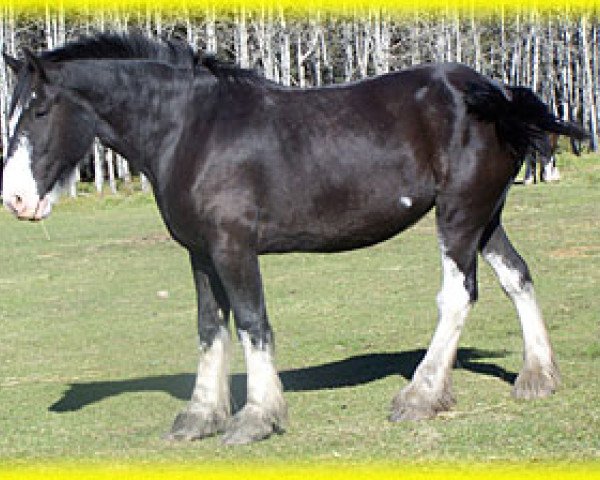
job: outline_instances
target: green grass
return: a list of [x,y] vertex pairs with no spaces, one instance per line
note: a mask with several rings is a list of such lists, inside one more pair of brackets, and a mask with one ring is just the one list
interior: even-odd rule
[[[168,239],[151,197],[139,194],[98,199],[93,195],[60,203],[45,224],[50,240],[40,225],[16,222],[5,212],[0,213],[0,463],[52,462],[62,460],[223,464],[248,461],[313,463],[320,462],[541,461],[598,461],[600,452],[600,157],[560,158],[562,183],[512,188],[504,220],[512,240],[530,265],[564,379],[562,389],[550,399],[528,402],[512,400],[509,380],[521,366],[521,335],[515,313],[486,265],[480,265],[480,300],[471,313],[461,343],[459,367],[452,372],[457,408],[429,422],[392,424],[386,420],[391,397],[403,385],[430,338],[436,323],[435,296],[439,287],[439,256],[432,216],[396,239],[366,250],[336,255],[286,255],[265,257],[261,260],[270,315],[276,334],[279,361],[290,409],[290,428],[286,434],[255,445],[232,448],[222,446],[218,437],[191,443],[169,443],[160,439],[189,394],[197,353],[194,294],[186,252]],[[239,404],[243,368],[241,352],[237,352],[234,361],[234,391]],[[168,299],[158,298],[158,290],[168,290]]]

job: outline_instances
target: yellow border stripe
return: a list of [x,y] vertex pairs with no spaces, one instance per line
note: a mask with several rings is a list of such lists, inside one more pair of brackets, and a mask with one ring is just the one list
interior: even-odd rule
[[600,462],[595,463],[570,465],[563,463],[557,466],[549,464],[517,464],[504,466],[480,464],[469,465],[423,466],[372,466],[362,465],[353,467],[341,466],[292,467],[233,465],[229,467],[192,466],[180,467],[160,465],[154,466],[86,466],[60,464],[32,467],[21,467],[10,469],[0,469],[0,480],[55,480],[75,478],[79,480],[111,480],[115,478],[126,478],[130,480],[155,480],[162,479],[185,480],[241,480],[283,480],[381,480],[385,479],[422,480],[462,480],[470,478],[481,480],[507,480],[511,479],[530,480],[600,480]]
[[63,8],[67,11],[125,10],[144,11],[151,9],[161,9],[167,11],[177,11],[185,9],[191,11],[203,11],[210,7],[222,11],[236,10],[242,7],[248,10],[261,10],[265,8],[282,8],[300,13],[309,11],[342,12],[363,11],[377,9],[383,9],[392,13],[408,13],[416,11],[427,11],[440,12],[457,10],[481,13],[502,11],[509,12],[534,9],[538,11],[554,11],[558,10],[585,11],[597,13],[600,11],[600,0],[502,0],[498,1],[482,0],[0,0],[0,5],[22,11],[42,11],[48,8]]

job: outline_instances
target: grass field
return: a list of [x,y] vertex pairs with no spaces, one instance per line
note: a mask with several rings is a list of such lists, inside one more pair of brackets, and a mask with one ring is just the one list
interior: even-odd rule
[[[453,377],[457,408],[433,420],[419,423],[390,424],[386,419],[392,394],[406,384],[428,343],[436,323],[435,297],[440,280],[439,257],[432,215],[398,238],[370,249],[337,255],[291,255],[263,257],[262,264],[270,316],[276,332],[279,365],[290,409],[290,428],[286,434],[248,447],[224,447],[217,437],[194,443],[169,443],[161,439],[191,391],[197,354],[194,293],[185,251],[168,239],[151,197],[139,194],[99,199],[91,196],[62,202],[45,223],[49,240],[40,224],[15,222],[4,210],[0,215],[0,465],[66,460],[236,465],[241,462],[356,463],[375,461],[414,463],[441,461],[493,462],[600,461],[600,157],[560,158],[563,181],[559,184],[512,188],[505,214],[506,229],[532,270],[540,302],[549,327],[563,377],[563,388],[551,398],[527,403],[510,398],[511,383],[521,366],[521,335],[515,313],[486,264],[480,263],[480,300],[470,314]],[[232,380],[235,405],[243,403],[244,376],[241,351],[236,351]]]

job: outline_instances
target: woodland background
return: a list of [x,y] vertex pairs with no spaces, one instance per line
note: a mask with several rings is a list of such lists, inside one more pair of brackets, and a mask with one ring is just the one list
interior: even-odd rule
[[[464,9],[429,10],[400,14],[379,8],[346,10],[334,13],[316,10],[299,13],[276,7],[257,9],[242,7],[227,10],[211,7],[202,10],[142,8],[137,9],[69,10],[51,7],[25,12],[5,6],[0,12],[0,49],[18,57],[24,45],[36,51],[53,48],[78,37],[103,31],[116,32],[138,31],[155,38],[178,38],[187,41],[195,50],[211,53],[244,67],[257,69],[266,77],[284,85],[304,88],[352,81],[426,62],[461,62],[471,66],[480,72],[508,84],[530,86],[560,117],[581,123],[593,133],[587,147],[593,152],[598,149],[599,98],[600,94],[599,17],[595,12],[579,12],[563,8],[540,11],[529,9],[505,11],[500,7],[486,12]],[[70,186],[70,195],[93,190],[115,192],[119,189],[149,188],[147,180],[130,170],[127,161],[96,142],[93,151],[80,167]],[[8,132],[7,111],[13,79],[2,59],[0,65],[0,115],[2,152],[5,159]]]

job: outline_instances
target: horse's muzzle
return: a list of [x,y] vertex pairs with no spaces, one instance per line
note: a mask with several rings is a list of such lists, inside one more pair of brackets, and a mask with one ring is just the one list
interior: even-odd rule
[[49,198],[46,194],[41,200],[38,198],[26,200],[25,198],[18,195],[9,195],[8,197],[3,199],[5,207],[19,219],[22,220],[38,221],[47,217],[51,211],[51,203]]

